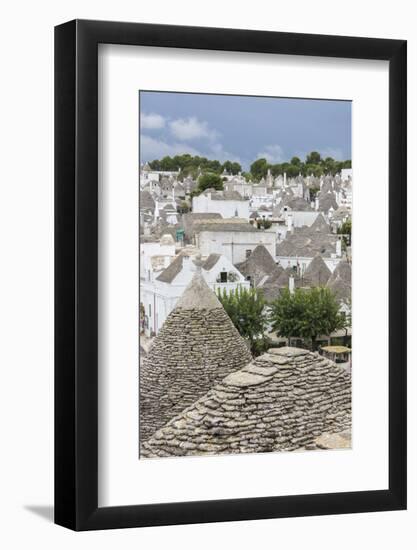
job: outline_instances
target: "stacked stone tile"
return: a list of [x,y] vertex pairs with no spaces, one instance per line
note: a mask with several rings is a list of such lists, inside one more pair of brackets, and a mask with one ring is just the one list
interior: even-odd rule
[[170,421],[143,444],[141,456],[146,458],[159,457],[287,451],[316,448],[316,439],[323,434],[349,433],[351,426],[351,376],[333,362],[307,350],[286,347],[270,350],[238,371],[230,374],[201,398]]
[[238,332],[215,294],[207,285],[198,271],[164,324],[154,341],[140,368],[140,442],[144,441],[176,415],[195,401],[226,376],[251,361],[251,355],[245,342]]

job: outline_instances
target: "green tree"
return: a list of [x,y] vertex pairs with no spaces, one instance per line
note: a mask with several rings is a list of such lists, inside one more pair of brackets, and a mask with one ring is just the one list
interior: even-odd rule
[[269,166],[268,161],[264,158],[260,158],[253,162],[250,167],[250,171],[253,177],[256,181],[258,181],[266,176]]
[[178,169],[178,164],[175,163],[173,158],[169,156],[164,156],[160,161],[160,170],[167,171],[174,171]]
[[198,180],[198,188],[200,192],[202,192],[207,189],[212,188],[219,190],[223,190],[223,183],[222,179],[218,174],[211,172],[206,172],[201,175]]
[[297,289],[292,293],[286,288],[271,305],[270,318],[273,329],[277,331],[280,336],[287,337],[296,337],[305,339],[309,341],[313,350],[316,348],[316,339],[320,334],[329,335],[336,330],[346,327],[346,319],[339,311],[339,306],[335,296],[329,289],[316,287],[311,289]]
[[177,212],[181,214],[185,214],[189,212],[190,212],[191,209],[189,203],[186,201],[181,201],[180,205],[177,206]]
[[248,340],[252,354],[256,356],[262,353],[268,348],[270,343],[265,334],[267,328],[268,320],[265,311],[265,301],[263,295],[255,288],[247,289],[241,287],[236,290],[228,293],[223,288],[223,292],[218,291],[218,297],[233,323],[236,328],[243,338]]
[[309,188],[310,200],[311,201],[315,201],[315,199],[317,195],[320,191],[320,187],[318,186],[313,186]]
[[295,165],[291,163],[290,165],[289,163],[284,171],[286,172],[287,176],[288,177],[292,178],[298,176],[301,170],[301,165]]
[[307,176],[308,175],[312,174],[317,177],[323,175],[325,170],[324,171],[324,167],[321,164],[317,164],[307,163],[303,165],[303,175]]
[[321,154],[316,151],[314,151],[312,152],[306,156],[306,164],[319,164],[321,160]]
[[161,170],[160,165],[160,161],[156,159],[148,163],[151,169],[154,170],[158,171]]
[[272,225],[272,224],[271,220],[267,219],[260,219],[256,221],[258,229],[269,229]]
[[228,160],[223,163],[222,167],[221,167],[223,172],[224,169],[228,173],[233,175],[237,175],[238,173],[242,171],[241,165],[237,162],[233,162]]
[[330,174],[333,175],[337,173],[337,162],[331,157],[326,157],[321,163],[324,170],[326,174]]
[[343,235],[342,240],[343,238],[343,248],[346,249],[346,247],[350,245],[351,241],[352,222],[350,218],[345,221],[342,224],[337,230],[337,234]]
[[301,159],[299,157],[295,156],[291,158],[291,164],[295,166],[300,166],[301,164]]
[[277,164],[271,165],[271,172],[274,177],[279,176],[277,175],[282,175],[284,170],[282,169],[282,165],[278,163]]
[[338,229],[337,232],[338,234],[351,235],[352,227],[352,222],[351,218],[350,218],[345,221],[342,224]]

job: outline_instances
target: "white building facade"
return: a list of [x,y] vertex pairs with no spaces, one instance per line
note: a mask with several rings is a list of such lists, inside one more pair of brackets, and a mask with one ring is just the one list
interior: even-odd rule
[[192,208],[194,213],[219,213],[224,218],[231,218],[236,217],[248,220],[250,215],[249,206],[249,200],[241,199],[231,199],[221,198],[210,192],[207,192],[193,198]]
[[219,228],[210,230],[205,230],[197,232],[195,236],[196,246],[200,249],[203,256],[207,256],[214,253],[223,255],[233,264],[241,263],[247,259],[251,253],[259,244],[263,244],[273,258],[275,254],[276,237],[274,229],[263,231],[257,230],[250,226],[246,229],[229,230],[226,228],[223,230]]
[[[179,254],[173,261],[176,265],[153,273],[148,279],[141,280],[140,289],[141,330],[148,338],[156,335],[162,327],[168,315],[174,308],[178,300],[191,280],[197,268],[194,262],[195,255]],[[228,293],[239,288],[249,288],[250,284],[225,256],[213,254],[201,263],[201,274],[210,288],[216,293],[224,290]]]

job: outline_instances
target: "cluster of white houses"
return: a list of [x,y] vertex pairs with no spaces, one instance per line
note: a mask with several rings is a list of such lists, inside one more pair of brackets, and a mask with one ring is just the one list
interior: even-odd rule
[[346,169],[336,176],[286,178],[286,174],[274,178],[270,172],[258,183],[247,182],[241,175],[223,174],[224,191],[208,189],[197,195],[198,182],[188,177],[180,181],[178,171],[157,173],[144,164],[140,172],[140,313],[141,331],[148,337],[156,335],[192,279],[197,267],[208,286],[215,292],[224,290],[228,292],[252,286],[263,288],[269,300],[275,299],[283,288],[329,286],[338,297],[342,308],[346,310],[350,307],[351,261],[349,240],[337,231],[351,217],[352,199],[352,172]]

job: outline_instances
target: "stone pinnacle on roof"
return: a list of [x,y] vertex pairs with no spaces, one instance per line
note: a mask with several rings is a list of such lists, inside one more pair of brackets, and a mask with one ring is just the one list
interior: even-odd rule
[[341,367],[315,353],[302,349],[284,347],[270,350],[238,371],[231,373],[198,400],[172,419],[143,444],[141,456],[146,458],[176,456],[288,451],[314,447],[316,439],[323,434],[346,433],[351,429],[351,375]]
[[182,296],[177,303],[176,308],[181,309],[199,310],[203,309],[207,310],[216,309],[222,309],[223,307],[215,294],[208,286],[201,274],[201,266],[197,266],[197,270],[188,286],[186,288]]
[[193,403],[213,386],[230,373],[241,368],[251,360],[251,355],[245,342],[238,332],[215,294],[206,284],[198,270],[174,309],[168,316],[160,331],[154,340],[148,354],[144,357],[140,370],[140,441],[144,441],[165,424],[174,416]]

